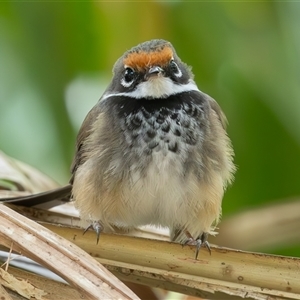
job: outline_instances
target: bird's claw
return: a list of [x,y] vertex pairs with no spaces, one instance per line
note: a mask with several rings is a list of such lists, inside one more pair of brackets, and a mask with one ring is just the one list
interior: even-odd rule
[[196,239],[192,238],[190,234],[191,233],[186,232],[186,235],[189,237],[183,245],[191,245],[196,246],[195,260],[196,258],[196,261],[201,247],[206,247],[209,252],[210,256],[211,254],[211,250],[209,242],[207,241],[208,235],[208,233],[204,233]]
[[95,221],[93,222],[84,230],[83,234],[85,234],[88,230],[92,228],[96,233],[97,239],[96,241],[98,245],[99,241],[100,235],[103,230],[103,226],[97,221]]

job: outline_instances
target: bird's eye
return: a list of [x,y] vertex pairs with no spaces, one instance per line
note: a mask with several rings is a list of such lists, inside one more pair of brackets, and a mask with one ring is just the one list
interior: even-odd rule
[[125,70],[124,75],[121,81],[121,84],[125,87],[129,87],[134,81],[136,77],[136,72],[132,69],[128,67]]
[[128,83],[134,80],[135,76],[135,74],[134,70],[133,70],[130,68],[126,68],[125,71],[124,78],[127,83]]
[[172,59],[169,64],[170,69],[172,74],[173,74],[177,77],[181,77],[182,75],[182,73],[175,61]]

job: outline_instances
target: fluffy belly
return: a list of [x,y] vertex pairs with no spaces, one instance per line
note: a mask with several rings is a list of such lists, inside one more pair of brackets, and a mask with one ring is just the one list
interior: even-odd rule
[[[210,174],[210,183],[200,179],[192,172],[187,173],[184,163],[179,159],[177,154],[169,151],[166,156],[163,152],[159,151],[152,154],[152,159],[145,170],[141,170],[140,165],[132,164],[129,169],[121,176],[120,172],[114,172],[120,176],[117,180],[113,177],[97,178],[93,169],[97,164],[91,160],[77,170],[76,177],[76,183],[73,190],[76,205],[83,219],[93,221],[99,221],[106,231],[112,225],[127,228],[150,224],[170,228],[172,232],[186,229],[195,237],[199,236],[202,232],[211,232],[211,224],[219,217],[223,192],[223,186],[220,174],[216,172]],[[114,161],[115,166],[121,162]]]
[[[132,169],[130,172],[129,182],[124,186],[123,195],[125,196],[120,199],[129,209],[120,211],[120,219],[123,219],[124,225],[132,223],[136,226],[150,224],[150,223],[163,226],[167,226],[176,218],[177,212],[187,196],[187,192],[181,177],[182,166],[180,162],[176,161],[174,155],[165,156],[162,160],[162,155],[159,153],[154,153],[152,161],[148,167],[146,173],[142,175],[136,167],[132,165]],[[132,220],[132,213],[136,217]]]

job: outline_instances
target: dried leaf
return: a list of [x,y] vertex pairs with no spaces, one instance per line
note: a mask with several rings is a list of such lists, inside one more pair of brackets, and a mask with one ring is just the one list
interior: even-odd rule
[[0,191],[2,197],[6,197],[24,195],[40,192],[56,188],[59,185],[50,178],[34,168],[24,163],[10,157],[6,155],[0,151]]
[[48,268],[82,291],[89,299],[138,299],[138,297],[120,281],[98,262],[85,252],[73,244],[42,226],[32,221],[1,204],[0,207],[0,240],[2,244],[9,248],[13,240],[14,242],[13,247],[14,251],[21,253]]
[[44,292],[44,291],[35,287],[30,283],[26,281],[23,279],[19,279],[15,277],[6,271],[0,268],[0,283],[4,286],[16,292],[27,299],[35,298],[38,300],[43,300],[47,298],[42,297],[48,294]]
[[7,300],[12,300],[12,299],[8,293],[2,285],[0,283],[0,299]]

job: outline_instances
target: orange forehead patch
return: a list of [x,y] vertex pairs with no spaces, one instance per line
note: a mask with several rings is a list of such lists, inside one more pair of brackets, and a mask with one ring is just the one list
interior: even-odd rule
[[150,52],[141,51],[139,52],[133,52],[126,56],[123,61],[124,65],[125,65],[132,68],[140,70],[145,69],[145,68],[157,65],[162,66],[166,65],[171,60],[173,56],[173,52],[171,48],[167,46],[166,46],[162,49],[160,49],[156,51]]

